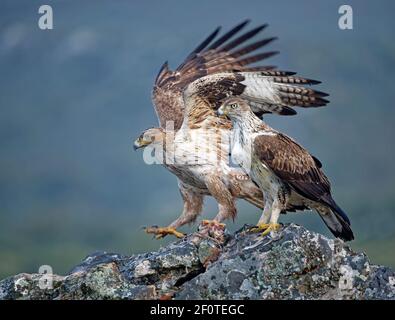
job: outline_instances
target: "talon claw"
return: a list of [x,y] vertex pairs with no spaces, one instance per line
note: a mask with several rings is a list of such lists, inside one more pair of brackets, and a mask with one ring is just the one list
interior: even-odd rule
[[262,223],[264,224],[258,224],[258,225],[247,230],[247,232],[255,233],[263,231],[261,235],[261,236],[265,236],[269,234],[272,231],[276,231],[280,229],[281,227],[281,225],[277,223],[270,223],[266,224]]
[[269,224],[258,224],[258,225],[250,227],[251,228],[247,229],[247,232],[255,233],[266,230],[269,226]]
[[271,231],[275,231],[274,232],[280,229],[281,227],[281,225],[277,223],[269,223],[268,227],[266,229],[261,235],[261,236],[265,236],[269,234]]
[[166,227],[150,226],[152,227],[147,227],[145,228],[145,232],[149,234],[153,234],[153,239],[160,239],[166,236],[167,235],[173,235],[177,237],[178,238],[183,238],[185,235],[183,233],[179,232],[175,229],[171,227]]
[[201,223],[204,226],[210,226],[219,227],[224,229],[227,226],[223,223],[219,222],[215,220],[202,220]]

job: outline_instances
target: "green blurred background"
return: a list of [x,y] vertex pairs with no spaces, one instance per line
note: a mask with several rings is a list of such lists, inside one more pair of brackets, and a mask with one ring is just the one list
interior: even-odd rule
[[[0,3],[0,235],[0,278],[21,272],[36,272],[41,264],[50,264],[56,273],[64,274],[91,252],[101,250],[130,254],[158,248],[172,239],[156,241],[141,230],[144,225],[166,225],[180,213],[182,203],[174,177],[162,167],[145,165],[141,153],[132,151],[132,140],[145,128],[156,125],[157,121],[150,99],[152,83],[160,65],[166,60],[175,68],[191,49],[219,24],[229,28],[246,18],[252,19],[252,26],[266,22],[271,25],[265,32],[267,36],[279,36],[279,40],[269,47],[282,53],[266,62],[287,70],[298,71],[301,75],[324,81],[317,89],[330,93],[331,104],[326,109],[300,110],[297,117],[266,117],[269,124],[297,139],[323,162],[325,171],[332,181],[334,196],[351,218],[356,237],[351,247],[366,251],[374,263],[395,266],[395,195],[394,144],[395,96],[394,83],[395,61],[394,23],[395,1],[346,1],[354,9],[354,30],[341,31],[338,27],[338,8],[345,1],[177,1],[173,0],[159,1],[4,1]],[[329,235],[318,214],[288,214],[282,221],[294,221],[324,234]],[[233,231],[246,223],[256,223],[260,213],[258,209],[239,201],[239,216],[235,223],[229,222],[228,227]],[[43,4],[51,4],[54,11],[54,30],[41,31],[38,27],[38,7]],[[215,201],[207,200],[204,218],[213,217],[216,211]]]

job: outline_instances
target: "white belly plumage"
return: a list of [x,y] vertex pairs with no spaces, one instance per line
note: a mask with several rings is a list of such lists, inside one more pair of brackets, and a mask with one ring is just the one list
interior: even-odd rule
[[243,168],[243,169],[261,189],[264,193],[273,194],[277,194],[279,190],[283,185],[281,181],[268,166],[257,158],[254,158],[252,147],[255,136],[254,135],[250,141],[244,141],[241,144],[241,139],[236,138],[232,147],[232,159]]
[[229,131],[218,133],[204,129],[194,129],[185,131],[180,130],[176,133],[174,141],[174,152],[171,156],[173,163],[168,167],[181,180],[198,188],[206,188],[205,183],[205,175],[212,173],[217,172],[226,180],[227,174],[231,172],[228,162],[229,138]]

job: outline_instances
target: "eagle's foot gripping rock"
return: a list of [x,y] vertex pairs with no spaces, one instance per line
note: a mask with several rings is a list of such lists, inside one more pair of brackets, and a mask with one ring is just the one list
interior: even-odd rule
[[260,235],[264,236],[268,235],[270,232],[275,231],[273,232],[280,230],[281,226],[280,224],[276,223],[271,223],[265,224],[267,223],[262,223],[248,229],[247,231],[251,233],[255,233],[262,232],[262,234]]

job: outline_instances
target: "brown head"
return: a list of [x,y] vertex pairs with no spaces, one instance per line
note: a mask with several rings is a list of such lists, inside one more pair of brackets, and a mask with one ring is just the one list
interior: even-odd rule
[[240,120],[253,113],[250,107],[246,101],[240,98],[236,97],[232,97],[225,100],[217,111],[218,116],[219,115],[223,115],[229,117],[232,121],[235,120]]
[[138,138],[134,141],[134,145],[133,146],[135,150],[145,147],[149,145],[160,144],[162,144],[165,138],[165,133],[163,129],[161,128],[149,128],[142,132]]

